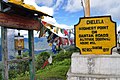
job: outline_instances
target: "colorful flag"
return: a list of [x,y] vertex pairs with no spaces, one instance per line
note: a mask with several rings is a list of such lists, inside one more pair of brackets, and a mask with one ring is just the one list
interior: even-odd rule
[[64,32],[65,36],[68,35],[67,29],[66,31],[64,28]]
[[42,67],[42,69],[46,67],[47,65],[52,63],[52,55],[49,56],[51,57],[47,58],[49,59],[45,61]]

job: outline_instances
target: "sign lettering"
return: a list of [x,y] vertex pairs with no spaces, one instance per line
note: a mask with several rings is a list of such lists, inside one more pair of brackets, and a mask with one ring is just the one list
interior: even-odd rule
[[97,17],[81,18],[80,23],[77,25],[75,25],[75,40],[76,48],[77,46],[80,50],[82,55],[83,54],[99,54],[97,55],[102,54],[111,54],[111,52],[112,48],[116,46],[116,28],[115,24],[117,23],[111,21],[111,17],[109,16],[105,17],[106,16],[102,17]]

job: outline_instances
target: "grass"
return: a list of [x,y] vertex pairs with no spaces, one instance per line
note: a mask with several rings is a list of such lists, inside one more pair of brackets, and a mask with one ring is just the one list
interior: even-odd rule
[[[36,80],[54,80],[58,79],[62,80],[66,80],[66,75],[68,70],[70,66],[70,59],[65,59],[65,60],[58,62],[54,62],[53,64],[49,65],[44,69],[38,70],[36,73]],[[12,80],[30,80],[29,77],[30,76],[25,76],[21,78],[19,77],[18,77],[15,79]]]
[[[66,49],[66,51],[62,50],[58,53],[59,54],[53,55],[53,63],[49,65],[46,66],[45,69],[41,69],[39,68],[36,72],[35,76],[36,80],[66,80],[66,76],[68,75],[66,75],[70,67],[71,61],[70,59],[73,52],[79,51],[79,49],[75,48],[73,47],[75,46],[72,46]],[[29,73],[28,71],[27,74],[25,74],[22,78],[21,75],[18,75],[17,78],[11,80],[30,80]],[[44,53],[44,56],[42,53],[37,56],[40,56],[35,58],[37,58],[36,63],[37,61],[37,66],[39,67],[43,64],[38,63],[39,61],[46,57],[46,53]],[[40,57],[43,56],[42,58]]]
[[69,68],[69,66],[58,66],[54,67],[54,69],[51,69],[47,71],[42,72],[44,71],[42,71],[36,75],[36,78],[39,80],[50,78],[55,78],[59,79],[66,80],[66,74]]

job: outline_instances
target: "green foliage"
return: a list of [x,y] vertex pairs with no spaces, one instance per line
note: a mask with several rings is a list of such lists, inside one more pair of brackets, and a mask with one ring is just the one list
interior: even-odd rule
[[[22,76],[25,75],[25,72],[28,71],[29,71],[29,61],[22,61],[18,63],[16,67],[16,72],[19,73],[17,74]],[[21,56],[17,56],[17,59],[20,59],[25,57],[29,57],[29,53],[27,52],[23,53]],[[23,74],[24,75],[22,75],[22,74]]]
[[[15,79],[17,77],[21,77],[27,75],[26,73],[29,71],[29,61],[20,61],[22,62],[14,63],[9,64],[9,79],[12,80],[14,78]],[[16,57],[18,60],[24,58],[24,57],[28,57],[28,55],[29,57],[28,52],[23,53],[21,56],[19,56]]]
[[67,50],[66,52],[62,51],[54,57],[54,61],[61,61],[67,58],[70,58],[70,54],[71,55]]
[[26,75],[29,75],[28,70],[29,72],[29,66],[28,61],[23,61],[21,62],[17,63],[19,64],[13,65],[15,64],[10,64],[11,66],[9,68],[9,79],[12,80],[14,78],[18,77],[22,77]]
[[17,70],[18,74],[22,74],[21,73],[25,74],[26,71],[29,71],[29,61],[23,61],[19,62],[19,64],[17,66]]
[[36,74],[36,76],[38,80],[53,80],[51,79],[55,80],[59,79],[62,80],[66,80],[66,74],[70,66],[70,59],[64,59],[66,60],[56,62],[51,65],[47,66],[46,68],[42,70],[38,70]]
[[47,66],[45,69],[37,71],[37,79],[40,80],[46,80],[49,79],[47,80],[51,79],[52,80],[52,78],[55,79],[56,78],[57,79],[66,80],[66,74],[70,66],[71,62],[70,63],[71,59],[70,59],[73,52],[79,52],[79,49],[78,49],[73,46],[69,47],[69,48],[65,50],[61,50],[58,54],[54,55],[53,60],[54,60],[52,64],[52,65]]
[[22,55],[22,57],[29,57],[29,52],[24,52]]
[[61,51],[55,56],[54,61],[61,61],[65,59],[70,59],[73,52],[78,52],[80,50],[72,46],[71,47],[65,50],[65,49]]
[[43,52],[37,55],[35,60],[36,62],[36,67],[37,71],[39,68],[40,70],[42,66],[45,61],[49,58],[50,54],[47,52]]
[[2,80],[2,69],[3,65],[1,60],[0,65],[0,80]]
[[2,69],[0,69],[0,80],[2,80]]
[[9,70],[9,76],[10,80],[12,78],[18,77],[17,76],[18,73],[14,70]]
[[79,49],[74,46],[71,46],[67,49],[65,50],[69,50],[68,51],[73,53],[74,52],[79,52]]
[[61,65],[66,66],[70,65],[70,59],[65,59],[62,61],[58,61],[60,62],[53,63],[53,65]]
[[[55,80],[59,79],[62,80],[66,80],[66,74],[69,68],[71,63],[70,62],[71,60],[70,59],[73,52],[79,52],[79,49],[78,49],[73,46],[70,47],[65,49],[66,50],[61,50],[58,54],[54,55],[53,56],[53,63],[49,65],[46,66],[45,69],[41,69],[41,68],[43,64],[49,57],[51,53],[45,52],[43,52],[35,56],[35,65],[37,70],[36,71],[36,80]],[[24,73],[23,69],[24,70],[22,67],[23,65],[27,65],[27,66],[29,65],[24,63],[26,62],[24,62],[20,64],[21,68],[22,68],[20,74],[17,75],[17,78],[12,79],[15,80],[29,80],[29,69],[28,66]],[[26,55],[22,55],[25,56],[26,58]]]

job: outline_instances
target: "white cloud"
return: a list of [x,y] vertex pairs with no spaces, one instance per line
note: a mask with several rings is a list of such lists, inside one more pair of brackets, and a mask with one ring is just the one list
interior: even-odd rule
[[55,19],[55,18],[48,17],[44,16],[44,19],[41,20],[48,22],[49,24],[53,24],[57,23]]
[[63,28],[66,29],[70,29],[75,27],[71,25],[72,26],[69,26],[64,24],[60,24],[54,19],[56,18],[46,17],[45,15],[44,19],[41,19],[44,21],[57,27]]
[[75,27],[71,25],[72,26],[70,26],[63,24],[57,24],[58,26],[59,27],[63,29],[73,29]]
[[91,11],[96,11],[95,15],[96,14],[100,14],[103,15],[104,14],[108,14],[112,15],[114,19],[120,19],[119,11],[120,9],[120,0],[91,0],[91,7],[93,10]]
[[[28,38],[28,31],[26,30],[20,30],[20,35],[26,37],[24,38]],[[18,29],[17,31],[16,29],[14,34],[17,36],[18,34]]]
[[[41,20],[44,21],[56,27],[58,27],[62,29],[73,29],[75,27],[73,26],[68,26],[64,24],[61,24],[57,23],[56,19],[55,21],[55,18],[48,17],[44,16],[44,19]],[[64,35],[64,33],[63,35],[59,29],[57,35],[61,37],[67,38],[68,37]],[[54,34],[54,30],[50,30],[53,32]],[[55,34],[56,34],[56,33],[55,32]]]
[[52,6],[54,1],[55,0],[36,0],[34,1],[38,4],[43,4],[45,6]]
[[[120,8],[120,0],[90,0],[90,5],[91,11],[92,15],[91,13],[92,16],[97,15],[102,15],[109,14],[115,19],[120,20],[120,14],[119,16]],[[66,11],[71,12],[75,12],[83,10],[83,7],[81,5],[81,0],[68,0],[67,4],[64,8]],[[84,0],[83,1],[84,3]]]
[[[48,17],[44,16],[44,19],[41,20],[44,21],[56,27],[58,27],[62,29],[73,29],[74,27],[75,26],[70,26],[63,24],[56,23],[58,22],[55,20],[55,18]],[[67,36],[66,36],[59,31],[58,32],[57,36],[58,34],[58,36],[67,38]],[[53,32],[54,34],[54,31]],[[56,34],[56,33],[55,32],[55,34]]]
[[64,1],[65,0],[35,0],[35,1],[38,5],[41,4],[48,7],[52,7],[55,11],[56,10],[60,8],[61,5],[62,7],[62,5]]
[[41,11],[50,15],[53,16],[54,12],[53,8],[45,7],[47,6],[44,6],[40,7],[36,7],[37,10]]
[[108,11],[108,13],[110,13],[115,19],[120,20],[120,16],[119,12],[120,8],[120,4],[117,8],[113,8]]
[[83,9],[81,5],[81,0],[68,0],[67,4],[64,9],[67,11],[71,12],[75,12],[79,11]]
[[27,4],[33,5],[36,9],[40,11],[48,14],[52,16],[53,16],[54,12],[53,8],[48,7],[44,6],[41,7],[36,4],[35,1],[36,0],[24,0],[24,3]]
[[59,9],[60,5],[61,7],[62,5],[64,1],[65,0],[57,0],[55,5],[53,6],[54,10],[57,9]]
[[[20,35],[26,37],[24,38],[28,38],[28,30],[20,30]],[[36,33],[38,32],[34,30],[34,37],[38,37],[39,35],[39,33]],[[18,35],[18,30],[15,30],[15,35]]]
[[[62,29],[73,29],[74,27],[75,26],[70,26],[63,24],[56,23],[58,22],[54,19],[56,18],[46,17],[45,15],[44,19],[41,20],[44,21],[56,27],[58,27]],[[64,33],[63,35],[59,29],[57,35],[61,37],[67,38],[69,36],[65,36]],[[54,33],[53,29],[52,32]],[[55,34],[56,34],[56,33],[55,32]]]

